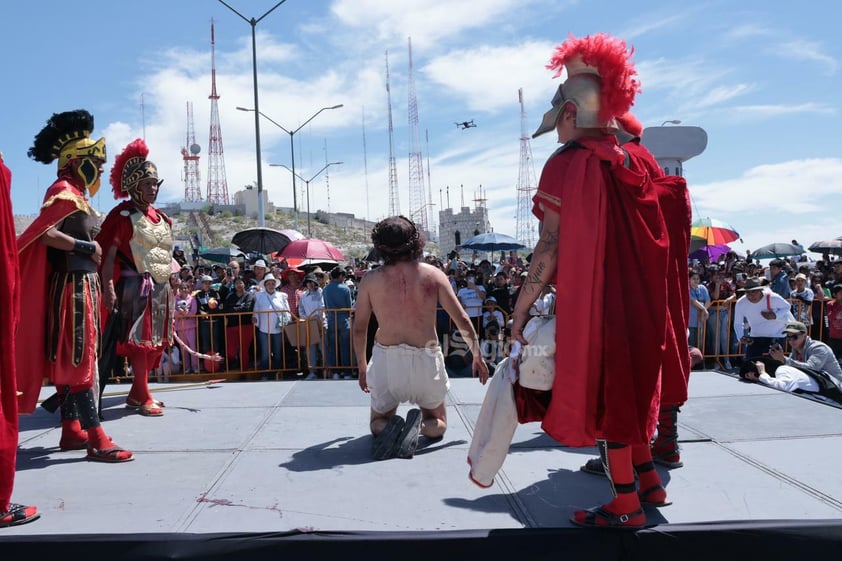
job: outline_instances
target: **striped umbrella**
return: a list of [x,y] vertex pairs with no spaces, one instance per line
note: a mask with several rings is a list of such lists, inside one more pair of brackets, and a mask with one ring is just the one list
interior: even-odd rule
[[707,217],[698,219],[691,224],[691,234],[692,238],[704,241],[707,246],[723,245],[740,239],[740,235],[731,225],[719,220]]

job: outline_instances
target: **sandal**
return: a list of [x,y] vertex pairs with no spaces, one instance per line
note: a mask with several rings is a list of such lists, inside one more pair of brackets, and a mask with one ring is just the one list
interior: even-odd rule
[[8,510],[0,514],[0,528],[9,527],[28,523],[37,520],[41,514],[37,511],[37,507],[11,503]]
[[[580,471],[594,475],[605,476],[604,466],[602,462],[601,458],[597,457],[596,458],[592,458],[586,461],[586,463],[580,467]],[[636,480],[638,479],[638,475],[635,469],[634,474]]]
[[585,527],[593,527],[626,530],[627,529],[641,529],[645,527],[646,517],[642,508],[631,513],[623,514],[616,514],[607,510],[603,507],[595,507],[587,510],[576,511],[570,519],[574,524]]
[[132,452],[121,448],[117,445],[104,449],[88,448],[88,452],[86,457],[88,460],[109,463],[117,463],[130,461],[134,459]]
[[667,498],[666,491],[662,485],[655,485],[643,491],[639,491],[638,494],[640,502],[657,507],[665,507],[671,505],[672,501]]
[[164,416],[164,413],[160,406],[153,400],[152,403],[141,405],[137,412],[143,416],[152,417]]
[[372,457],[376,460],[384,460],[394,457],[396,443],[405,424],[404,419],[398,415],[394,415],[380,434],[373,436],[372,449]]
[[[131,397],[127,397],[126,402],[126,408],[133,409],[137,409],[143,407],[143,403],[136,399]],[[164,402],[157,400],[153,399],[152,401],[155,406],[159,408],[165,407]]]

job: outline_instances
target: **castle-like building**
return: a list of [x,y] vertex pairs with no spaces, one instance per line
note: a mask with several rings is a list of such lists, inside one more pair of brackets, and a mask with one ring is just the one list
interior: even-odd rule
[[439,212],[439,256],[444,257],[473,236],[492,231],[487,209],[481,200],[479,205],[472,209],[466,206],[461,207],[461,211],[455,214],[451,207]]

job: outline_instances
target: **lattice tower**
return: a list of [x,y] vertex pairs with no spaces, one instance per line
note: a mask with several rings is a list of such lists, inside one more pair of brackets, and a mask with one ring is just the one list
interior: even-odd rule
[[429,137],[428,130],[425,129],[425,139],[426,143],[425,147],[426,151],[427,180],[428,198],[428,206],[430,222],[429,224],[430,228],[430,233],[435,236],[436,241],[438,238],[436,224],[435,212],[433,210],[434,205],[433,200],[433,191],[431,181],[429,152],[430,154],[429,145]]
[[537,189],[537,183],[532,154],[530,138],[527,132],[527,126],[526,113],[524,107],[522,88],[519,88],[518,94],[521,111],[520,157],[517,190],[516,238],[529,248],[533,248],[536,241],[536,220],[531,211],[532,207],[532,199]]
[[389,145],[389,216],[396,216],[400,214],[400,209],[396,162],[394,154],[393,124],[390,85],[390,81],[388,61],[388,51],[386,51],[386,85],[388,108],[388,123]]
[[212,72],[212,86],[210,95],[211,105],[210,124],[208,150],[208,168],[207,199],[208,203],[225,205],[229,204],[224,158],[223,141],[218,109],[218,98],[215,77],[215,52],[214,25],[212,19],[211,26]]
[[184,198],[185,202],[197,202],[202,200],[202,195],[200,181],[199,160],[200,146],[196,143],[193,114],[193,107],[192,102],[186,102],[187,112],[187,129],[185,146],[181,148],[184,165],[182,180],[185,185],[185,191]]
[[409,178],[409,215],[420,227],[423,232],[429,233],[429,221],[427,215],[427,196],[423,174],[423,163],[420,144],[418,112],[412,54],[411,37],[408,41],[409,63],[408,94],[408,121],[410,141],[408,160]]

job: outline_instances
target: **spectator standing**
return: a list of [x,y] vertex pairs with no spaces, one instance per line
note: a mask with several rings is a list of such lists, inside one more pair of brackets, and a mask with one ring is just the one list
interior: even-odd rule
[[336,267],[330,271],[330,281],[323,290],[323,295],[327,316],[326,347],[326,362],[334,380],[345,379],[352,379],[351,348],[350,331],[351,327],[350,310],[354,306],[349,287],[345,283],[345,271],[340,267]]
[[786,271],[786,264],[784,260],[780,259],[774,259],[769,263],[770,281],[770,286],[773,292],[781,296],[782,298],[787,299],[790,297],[791,291],[788,275]]
[[[309,334],[309,322],[314,321],[318,322],[320,328],[318,332],[323,333],[327,328],[327,318],[324,310],[325,306],[322,288],[319,285],[316,276],[308,273],[304,278],[305,291],[300,296],[298,307],[298,317],[308,322],[307,327]],[[309,341],[307,359],[309,373],[306,380],[317,380],[317,369],[319,360],[321,341]]]
[[842,283],[836,283],[831,290],[832,299],[826,302],[826,318],[828,329],[828,343],[838,361],[842,364]]
[[725,276],[723,270],[717,269],[713,274],[713,278],[707,287],[712,303],[711,307],[714,311],[709,316],[707,322],[707,341],[709,351],[718,357],[724,368],[728,370],[732,369],[729,355],[730,351],[730,338],[731,332],[730,321],[731,315],[730,311],[731,303],[730,297],[734,294],[734,289]]
[[798,273],[795,277],[795,288],[790,294],[790,300],[792,300],[792,309],[795,319],[806,325],[809,329],[812,323],[812,305],[814,298],[814,293],[812,289],[807,286],[807,276],[803,273]]
[[[198,303],[191,293],[190,287],[185,283],[179,287],[176,298],[176,305],[174,314],[175,320],[175,327],[176,333],[181,341],[195,351],[196,345]],[[182,361],[184,372],[190,374],[198,372],[200,368],[199,359],[183,348],[182,349]]]
[[254,307],[254,294],[246,291],[244,279],[240,275],[233,280],[233,289],[226,297],[223,307],[225,313],[226,329],[226,355],[228,359],[228,369],[248,370],[253,352],[254,328],[251,313]]
[[511,302],[512,296],[512,292],[509,286],[507,273],[505,269],[495,274],[493,280],[493,284],[488,294],[489,297],[493,297],[498,305],[505,314],[510,314],[512,310]]
[[183,250],[180,245],[175,245],[173,249],[173,255],[172,253],[173,258],[178,264],[181,268],[187,266],[187,259]]
[[469,271],[465,280],[466,285],[458,290],[457,297],[474,325],[474,328],[481,337],[481,322],[483,307],[483,303],[486,297],[486,291],[484,287],[477,282],[476,271]]
[[703,348],[703,342],[699,336],[704,333],[704,327],[709,316],[708,308],[711,306],[711,299],[708,290],[704,285],[700,284],[701,278],[698,272],[692,271],[689,277],[689,287],[690,303],[688,319],[689,333],[689,346],[694,347]]
[[[205,275],[200,278],[200,288],[194,296],[198,305],[198,335],[199,353],[210,355],[217,353],[224,356],[224,335],[223,320],[219,315],[222,311],[220,294],[212,287],[213,279],[209,275]],[[200,372],[206,372],[213,367],[210,361],[205,360],[200,368]]]
[[789,302],[762,285],[760,280],[756,278],[746,280],[745,289],[745,294],[737,300],[734,312],[734,330],[737,338],[746,345],[745,358],[750,359],[767,354],[770,346],[784,343],[783,330],[787,323],[794,320]]
[[283,333],[283,327],[291,321],[287,295],[277,290],[277,279],[269,272],[263,279],[260,292],[255,295],[253,321],[257,327],[257,350],[260,371],[264,371],[261,378],[268,379],[267,370],[281,368],[283,364],[283,347],[282,343]]

